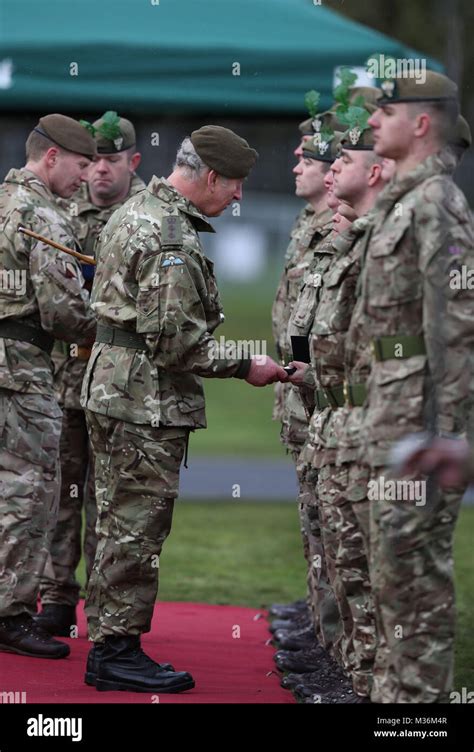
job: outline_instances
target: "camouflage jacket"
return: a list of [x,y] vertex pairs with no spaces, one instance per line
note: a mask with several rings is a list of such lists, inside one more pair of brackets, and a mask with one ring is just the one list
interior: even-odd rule
[[204,397],[201,377],[243,377],[248,373],[249,361],[240,357],[226,359],[224,351],[211,334],[223,319],[223,315],[212,264],[203,254],[198,231],[213,231],[199,210],[164,179],[154,176],[145,190],[130,199],[113,215],[103,232],[98,247],[98,264],[92,294],[92,306],[101,325],[137,332],[144,335],[147,350],[140,350],[95,342],[87,369],[81,396],[82,407],[132,423],[179,427],[202,428],[206,426]]
[[[100,233],[111,216],[123,203],[146,187],[144,182],[135,174],[131,181],[129,192],[125,200],[107,207],[98,207],[92,203],[87,186],[84,182],[81,188],[70,200],[60,199],[58,202],[61,208],[66,211],[74,229],[76,238],[79,242],[84,253],[95,256],[95,244]],[[62,406],[69,409],[81,409],[80,402],[81,388],[87,365],[87,352],[72,350],[65,342],[56,342],[52,355],[55,368],[54,382],[57,399]],[[82,270],[86,274],[94,270],[92,266]],[[90,288],[93,280],[90,279]]]
[[[0,285],[0,320],[11,319],[35,325],[56,338],[79,345],[89,345],[94,338],[95,318],[89,306],[89,297],[79,265],[74,258],[17,232],[18,225],[22,225],[69,247],[75,247],[73,231],[65,217],[58,209],[54,195],[34,173],[24,169],[10,171],[0,189],[0,218],[3,231],[0,243],[2,277],[6,280],[9,275],[14,275],[21,279],[21,286]],[[53,396],[53,368],[50,355],[42,349],[25,341],[0,338],[0,387],[18,391]]]
[[131,179],[129,191],[125,199],[110,206],[104,207],[97,206],[92,201],[87,183],[83,183],[80,190],[70,199],[59,199],[58,202],[60,206],[67,214],[74,229],[75,235],[81,246],[83,253],[94,257],[95,243],[102,230],[115,210],[119,208],[132,196],[143,190],[146,186],[139,176],[134,174]]
[[[387,450],[391,442],[408,433],[434,429],[443,433],[457,433],[465,428],[466,401],[473,391],[474,290],[452,281],[465,270],[474,268],[473,231],[469,208],[464,196],[450,177],[456,161],[446,152],[428,158],[408,174],[391,182],[379,197],[376,218],[366,250],[361,277],[361,304],[368,335],[377,347],[380,338],[392,336],[397,344],[390,359],[372,359],[365,414],[366,434],[369,446],[369,461],[375,465],[385,464]],[[417,336],[424,344],[425,352],[404,357],[407,336]]]
[[[344,379],[344,356],[347,334],[356,297],[356,286],[360,271],[360,259],[366,230],[371,221],[371,216],[367,215],[358,219],[344,232],[333,240],[334,255],[330,266],[319,280],[319,292],[313,318],[310,339],[311,368],[304,379],[308,386],[313,379],[316,390],[321,394],[334,387],[341,389]],[[311,464],[317,467],[336,462],[338,423],[340,419],[342,407],[326,407],[321,410],[315,409],[312,415],[309,433],[309,440],[312,446]]]
[[[308,338],[312,327],[320,288],[319,282],[330,265],[334,255],[332,224],[332,219],[323,225],[318,234],[316,242],[312,249],[310,263],[306,265],[298,296],[292,308],[287,330],[287,346],[291,349],[291,336],[303,336]],[[314,407],[314,385],[300,387],[290,384],[286,385],[287,389],[287,395],[282,414],[282,439],[286,445],[294,444],[301,445],[306,441],[308,426]]]
[[[308,204],[299,216],[291,235],[291,240],[285,255],[285,265],[272,310],[273,333],[279,358],[285,363],[292,359],[290,332],[292,314],[299,301],[305,274],[309,266],[322,255],[327,256],[327,240],[332,228],[332,213],[328,210],[316,215]],[[306,413],[298,389],[290,384],[276,384],[275,389],[275,401],[273,415],[273,420],[281,420],[282,424],[281,438],[284,444],[289,447],[301,445],[305,440],[309,417]]]

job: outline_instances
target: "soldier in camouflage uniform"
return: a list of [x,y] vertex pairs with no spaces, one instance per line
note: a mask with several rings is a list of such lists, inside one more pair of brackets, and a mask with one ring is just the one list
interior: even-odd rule
[[237,351],[231,360],[211,334],[224,318],[211,262],[203,254],[197,231],[213,231],[204,216],[217,216],[234,200],[241,199],[241,185],[258,155],[245,141],[226,128],[205,125],[182,143],[173,172],[168,180],[153,177],[146,190],[131,198],[110,220],[101,237],[92,303],[98,318],[97,338],[84,380],[81,402],[85,410],[96,461],[96,487],[98,510],[98,546],[86,602],[90,638],[95,644],[89,655],[86,679],[100,691],[119,689],[135,691],[182,691],[195,686],[190,674],[166,670],[144,654],[140,647],[140,636],[150,628],[157,591],[160,551],[170,530],[174,501],[178,493],[179,468],[187,446],[189,432],[206,426],[201,376],[220,378],[239,377],[260,386],[288,375],[268,357],[258,362]]
[[[329,162],[306,158],[301,160],[293,170],[296,175],[296,194],[304,198],[309,202],[302,211],[292,232],[290,243],[285,255],[285,264],[272,311],[273,332],[278,355],[282,363],[287,363],[292,359],[291,344],[288,335],[288,323],[299,293],[305,271],[315,255],[328,258],[325,248],[325,240],[331,232],[331,221],[332,213],[325,204],[326,193],[323,181]],[[282,421],[281,440],[296,462],[306,437],[309,415],[306,411],[297,388],[281,383],[276,385],[276,402],[273,417]],[[308,490],[304,478],[300,477],[298,505],[304,553],[308,569],[307,581],[309,606],[314,602],[314,575],[312,571],[309,539],[311,535],[309,522],[306,515]],[[280,641],[281,647],[286,647],[285,639]],[[312,549],[316,549],[317,543],[313,542]],[[298,646],[303,648],[305,640]]]
[[[375,132],[375,152],[397,160],[397,176],[384,194],[367,246],[362,274],[361,305],[373,351],[364,420],[371,477],[369,482],[371,578],[380,640],[375,665],[372,699],[377,702],[430,703],[447,701],[453,678],[454,596],[452,577],[452,540],[463,488],[452,486],[441,494],[432,475],[426,480],[404,476],[404,482],[413,484],[411,499],[397,489],[394,497],[386,489],[393,476],[387,468],[388,452],[393,442],[406,434],[427,431],[451,435],[463,431],[471,404],[466,402],[472,389],[473,292],[465,286],[450,283],[464,268],[473,268],[473,234],[469,206],[450,176],[456,159],[443,148],[457,113],[457,87],[444,76],[428,71],[423,85],[412,80],[386,81],[380,107],[369,121]],[[415,497],[414,482],[422,485]]]
[[[92,568],[97,543],[95,530],[96,518],[95,479],[84,413],[80,405],[80,391],[90,352],[89,348],[70,348],[65,342],[56,342],[53,352],[56,396],[63,410],[63,420],[60,449],[62,484],[58,520],[51,545],[51,549],[40,590],[43,609],[36,622],[55,635],[69,636],[72,625],[76,624],[76,608],[79,598],[79,587],[75,573],[81,557],[81,533],[83,507],[85,512],[84,554],[87,580]],[[145,188],[145,183],[134,173],[142,157],[137,151],[135,130],[132,123],[113,112],[108,112],[92,125],[98,156],[89,169],[88,180],[70,200],[61,199],[60,203],[67,211],[75,230],[75,235],[85,253],[93,257],[97,238],[111,215],[129,198]],[[88,289],[92,287],[94,266],[82,265]]]
[[78,187],[95,152],[95,141],[78,122],[61,115],[49,115],[41,119],[26,143],[27,163],[24,169],[10,171],[0,189],[0,213],[3,229],[1,274],[5,278],[12,276],[22,285],[3,285],[0,294],[0,481],[1,485],[0,568],[0,650],[34,657],[59,658],[69,654],[68,646],[54,640],[37,626],[32,618],[35,613],[40,580],[45,565],[51,534],[56,520],[60,481],[58,455],[62,413],[54,396],[53,369],[50,354],[55,337],[84,346],[93,342],[96,319],[90,310],[80,266],[74,258],[19,233],[17,228],[22,225],[71,247],[74,243],[73,230],[56,206],[56,196],[69,197]]
[[[309,384],[316,378],[316,401],[321,411],[313,414],[305,453],[309,454],[313,463],[319,470],[317,488],[322,533],[330,581],[336,595],[343,625],[343,631],[338,658],[352,681],[352,686],[358,696],[367,697],[370,692],[371,667],[375,651],[375,631],[371,605],[367,557],[357,518],[345,497],[347,482],[347,468],[339,468],[336,463],[342,408],[344,404],[343,376],[346,335],[355,299],[355,290],[360,267],[361,240],[371,219],[368,214],[360,219],[333,241],[335,253],[330,269],[322,276],[310,339],[313,368],[309,369],[301,365],[291,381]],[[364,124],[370,115],[366,110],[363,122],[354,122],[343,140],[340,158],[333,165],[335,195],[350,203],[356,213],[365,215],[371,208],[383,186],[381,158],[374,157],[370,130]],[[322,694],[325,702],[340,702],[357,701],[348,684],[329,680],[319,672],[299,678],[304,680],[304,687],[296,685],[298,695]]]
[[[326,170],[323,176],[324,184],[319,180],[314,184],[319,190],[317,213],[310,202],[300,212],[291,233],[291,240],[285,255],[285,264],[278,287],[272,311],[273,334],[278,354],[282,362],[292,357],[287,328],[302,282],[304,273],[312,257],[312,252],[320,245],[325,256],[332,251],[328,238],[336,223],[338,228],[346,221],[339,215],[333,216],[338,200],[331,205],[331,170]],[[320,94],[314,90],[306,94],[305,101],[311,116],[298,125],[302,140],[294,153],[301,162],[303,147],[314,137],[318,139],[327,127],[342,131],[346,128],[338,121],[336,111],[341,111],[349,104],[359,104],[365,101],[375,102],[378,91],[375,87],[352,87],[357,76],[345,68],[340,85],[334,90],[335,102],[331,109],[324,113],[318,113]],[[307,436],[308,422],[313,406],[310,399],[309,413],[303,407],[299,389],[284,383],[277,383],[275,387],[275,398],[273,419],[282,421],[281,439],[296,461]],[[307,512],[311,505],[307,503],[312,494],[309,489],[315,485],[306,481],[306,471],[301,464],[299,503],[300,527],[303,543],[303,549],[308,568],[307,583],[308,600],[315,619],[316,587],[325,588],[324,569],[314,573],[314,556],[319,557],[319,533],[311,533]],[[337,625],[338,619],[329,616],[336,613],[331,606],[328,610],[327,634],[324,639],[318,625],[315,629],[322,644],[332,644],[338,631]],[[274,616],[296,616],[299,610],[290,605],[270,608],[270,614]],[[318,154],[317,161],[324,162],[331,152],[320,153],[310,148],[311,155]],[[295,638],[287,639],[282,637],[278,641],[282,647],[290,647],[290,642],[295,645]],[[300,314],[305,318],[310,317],[310,308]],[[310,541],[313,537],[313,554],[310,554]],[[304,196],[298,187],[298,178],[296,195]],[[321,201],[321,191],[324,185],[326,192]],[[298,165],[293,172],[300,170]],[[332,149],[336,142],[332,140]]]

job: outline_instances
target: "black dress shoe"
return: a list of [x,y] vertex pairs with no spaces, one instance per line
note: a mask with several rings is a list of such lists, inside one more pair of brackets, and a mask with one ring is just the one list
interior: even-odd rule
[[269,609],[270,616],[281,619],[292,618],[302,613],[308,612],[308,606],[305,599],[302,599],[289,604],[272,604]]
[[285,671],[299,673],[306,673],[318,670],[322,661],[327,662],[329,656],[323,647],[319,645],[309,650],[289,651],[280,650],[275,653],[274,660],[277,666],[281,671]]
[[186,672],[167,671],[145,654],[141,648],[139,636],[128,636],[124,637],[106,637],[98,668],[95,687],[99,691],[122,691],[147,692],[176,693],[194,688],[195,683],[191,675]]
[[294,651],[304,649],[310,649],[319,646],[312,626],[309,627],[299,630],[290,631],[282,630],[278,630],[274,634],[274,639],[278,644],[280,649]]
[[77,627],[76,610],[74,606],[62,604],[44,604],[41,612],[33,617],[36,624],[51,635],[67,637],[71,637],[71,628]]
[[339,686],[343,681],[347,681],[346,677],[341,668],[331,656],[327,655],[325,659],[321,661],[316,671],[304,673],[288,673],[281,680],[280,685],[286,689],[293,689],[298,685],[316,685],[329,678],[334,681],[337,681]]
[[32,657],[40,658],[57,659],[67,657],[70,652],[69,646],[52,638],[52,636],[37,625],[27,612],[17,615],[0,619],[0,652],[7,652]]
[[[86,672],[84,682],[90,686],[95,686],[97,677],[98,669],[103,653],[105,647],[105,643],[96,643],[91,649],[88,654]],[[165,671],[175,671],[174,667],[169,663],[159,663],[155,664]]]

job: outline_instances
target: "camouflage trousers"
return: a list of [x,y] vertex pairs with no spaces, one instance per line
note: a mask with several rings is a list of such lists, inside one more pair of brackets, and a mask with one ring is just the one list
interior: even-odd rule
[[178,495],[179,471],[188,438],[188,429],[158,428],[128,423],[86,410],[86,418],[95,461],[98,519],[97,526],[98,542],[96,555],[89,583],[86,604],[90,639],[99,643],[107,636],[137,635],[150,630],[158,588],[159,558],[163,544],[171,529],[174,501]]
[[84,412],[80,410],[64,408],[60,447],[61,476],[62,480],[58,517],[40,589],[42,604],[62,604],[74,606],[78,603],[80,587],[74,574],[80,562],[82,549],[81,538],[83,508],[85,512],[84,554],[87,580],[89,579],[95,555],[97,540],[95,530],[97,515],[96,509],[93,461]]
[[352,663],[351,656],[353,652],[352,635],[352,617],[341,579],[336,566],[339,542],[338,522],[340,517],[338,507],[343,501],[343,492],[346,486],[346,471],[332,464],[326,464],[319,468],[318,473],[316,490],[319,501],[319,515],[322,538],[326,559],[328,578],[337,603],[341,632],[339,638],[333,647],[332,655],[346,670],[350,670]]
[[[335,566],[341,590],[341,598],[345,598],[349,607],[352,623],[352,633],[346,637],[346,651],[345,662],[352,679],[354,690],[359,696],[370,697],[373,681],[373,666],[376,652],[377,640],[374,609],[369,572],[370,545],[369,541],[370,513],[370,503],[367,497],[367,487],[369,476],[367,467],[357,462],[348,462],[341,465],[338,480],[340,487],[340,495],[337,500],[336,514],[337,548]],[[350,627],[350,619],[347,623],[348,631]]]
[[300,452],[293,450],[292,455],[295,462],[299,487],[298,507],[305,559],[307,563],[307,579],[309,603],[315,634],[318,642],[330,651],[339,638],[340,630],[340,620],[336,600],[328,579],[325,554],[322,539],[319,518],[319,507],[316,494],[315,470],[299,460]]
[[61,410],[54,397],[37,394],[26,394],[0,389],[0,617],[17,615],[23,612],[36,613],[40,580],[46,563],[52,531],[56,522],[60,483],[59,450],[61,427]]
[[[374,686],[371,698],[376,703],[432,703],[447,702],[452,686],[453,674],[455,615],[455,599],[453,581],[453,536],[462,496],[460,488],[441,492],[430,478],[426,483],[425,500],[402,500],[403,494],[394,500],[376,498],[370,502],[370,519],[371,577],[379,638],[374,671]],[[388,471],[377,468],[372,470],[371,479],[380,489],[380,477],[385,483],[390,480]],[[369,488],[369,499],[374,490]]]

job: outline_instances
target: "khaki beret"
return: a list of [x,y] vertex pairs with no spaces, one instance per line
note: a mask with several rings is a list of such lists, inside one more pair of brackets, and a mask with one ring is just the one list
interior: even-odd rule
[[[94,122],[93,126],[96,130],[94,137],[97,145],[97,150],[98,154],[110,154],[122,152],[136,145],[136,138],[135,129],[132,123],[128,119],[118,117],[117,113],[106,113],[105,115],[115,114],[115,122],[112,131],[109,125],[103,116]],[[107,124],[109,128],[109,132],[107,132]]]
[[383,94],[378,100],[377,104],[387,104],[431,101],[457,101],[458,95],[458,86],[446,76],[437,72],[428,70],[426,73],[426,78],[424,82],[418,82],[416,78],[412,77],[403,77],[387,78],[382,82],[381,87]]
[[46,137],[55,144],[68,151],[93,159],[96,154],[96,146],[93,136],[79,122],[70,117],[59,114],[51,114],[41,118],[34,131]]
[[316,134],[310,139],[305,142],[303,148],[303,157],[325,162],[330,164],[338,157],[338,149],[343,133],[339,131],[326,132],[324,129],[320,134]]
[[472,142],[471,132],[469,124],[462,115],[458,115],[457,121],[451,137],[449,139],[449,143],[455,146],[458,146],[462,148],[467,149],[471,146]]
[[190,138],[196,152],[205,164],[222,176],[233,179],[242,179],[248,176],[258,157],[258,153],[250,147],[247,141],[240,137],[231,130],[220,126],[212,125],[206,125],[197,130],[193,131]]
[[374,146],[373,130],[370,127],[362,131],[356,126],[347,130],[342,136],[340,144],[342,149],[349,150],[373,150]]

